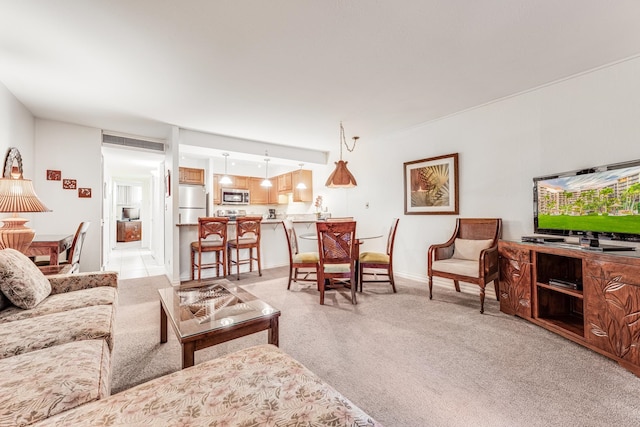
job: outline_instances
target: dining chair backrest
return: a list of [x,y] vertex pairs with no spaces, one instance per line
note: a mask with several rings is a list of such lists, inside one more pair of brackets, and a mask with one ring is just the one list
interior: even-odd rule
[[331,218],[327,218],[326,221],[329,222],[349,222],[354,221],[354,217],[333,217]]
[[399,222],[399,218],[394,218],[391,225],[388,236],[387,243],[386,251],[387,255],[391,256],[392,255],[395,238],[396,233],[398,224]]
[[68,262],[71,266],[71,271],[75,272],[79,271],[79,267],[81,254],[85,239],[87,231],[91,223],[89,222],[81,222],[77,230],[75,235],[71,246],[69,251]]
[[354,257],[356,241],[355,237],[356,225],[355,221],[342,221],[338,222],[316,222],[317,229],[319,256],[321,264],[339,264],[354,263]]
[[260,236],[262,216],[248,216],[246,217],[238,217],[236,220],[236,239],[249,238],[256,238],[256,244],[260,244]]
[[227,237],[227,228],[229,219],[226,217],[198,217],[198,236],[200,244],[204,239],[205,241],[210,236],[216,236],[221,241],[221,245],[226,245]]

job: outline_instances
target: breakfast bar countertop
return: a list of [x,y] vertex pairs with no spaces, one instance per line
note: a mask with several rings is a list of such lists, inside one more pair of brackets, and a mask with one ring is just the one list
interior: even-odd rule
[[[282,222],[284,220],[280,219],[263,219],[261,223],[262,224],[278,224]],[[310,224],[315,223],[318,221],[314,219],[313,220],[309,219],[305,220],[306,219],[302,219],[300,220],[295,219],[290,221],[295,224],[298,223],[306,223]],[[198,224],[196,223],[184,223],[180,224],[176,224],[176,226],[180,227],[191,226],[198,226]],[[229,221],[229,224],[235,224],[235,221]]]

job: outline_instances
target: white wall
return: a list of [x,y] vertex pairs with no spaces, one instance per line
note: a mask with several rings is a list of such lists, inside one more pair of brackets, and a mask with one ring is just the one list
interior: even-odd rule
[[[23,167],[24,177],[31,180],[34,175],[33,155],[34,151],[34,126],[35,120],[33,116],[7,89],[1,82],[0,84],[0,154],[1,168],[4,169],[4,164],[9,148],[13,147],[17,147],[21,154],[23,161]],[[33,218],[33,216],[25,214],[24,218]],[[39,187],[35,186],[36,194]]]
[[[460,217],[501,217],[504,222],[503,238],[516,239],[533,231],[532,202],[532,178],[540,175],[629,160],[640,159],[640,78],[640,59],[634,59],[516,96],[463,112],[401,132],[361,143],[356,151],[348,156],[349,166],[360,185],[354,189],[337,191],[348,192],[348,197],[337,193],[333,197],[345,200],[348,214],[356,216],[359,221],[358,227],[369,229],[388,229],[392,217],[400,217],[394,256],[394,268],[398,274],[425,280],[427,265],[426,256],[429,245],[446,241],[453,231],[456,215],[403,215],[403,162],[459,152],[460,194]],[[385,242],[380,239],[366,243],[364,250],[383,250]],[[370,210],[363,207],[370,201]]]
[[[34,185],[39,197],[53,212],[34,214],[33,227],[38,234],[53,234],[74,233],[81,221],[90,221],[91,225],[87,233],[81,259],[81,271],[96,271],[100,269],[102,199],[103,195],[101,151],[101,131],[97,129],[54,121],[37,119],[35,125],[35,173],[33,177]],[[78,187],[92,188],[92,198],[79,198],[77,190],[62,189],[62,181],[46,181],[46,173],[47,169],[60,170],[63,178],[76,179]]]

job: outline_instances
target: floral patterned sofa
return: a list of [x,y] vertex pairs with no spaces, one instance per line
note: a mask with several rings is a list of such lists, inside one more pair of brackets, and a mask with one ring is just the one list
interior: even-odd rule
[[44,276],[31,260],[19,252],[5,248],[0,253],[0,426],[28,425],[67,410],[110,395],[111,354],[117,295],[117,272],[80,273],[71,275]]
[[145,425],[176,426],[180,425],[203,426],[381,426],[376,421],[294,359],[273,345],[263,344],[235,352],[153,380],[111,396],[76,408],[43,420],[38,426],[132,426]]

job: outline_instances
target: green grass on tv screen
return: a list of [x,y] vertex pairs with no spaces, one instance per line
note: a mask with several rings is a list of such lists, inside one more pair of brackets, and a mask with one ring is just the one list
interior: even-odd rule
[[616,216],[604,216],[590,215],[580,216],[558,215],[538,215],[538,227],[542,229],[570,230],[577,231],[589,231],[619,233],[640,234],[640,215]]

